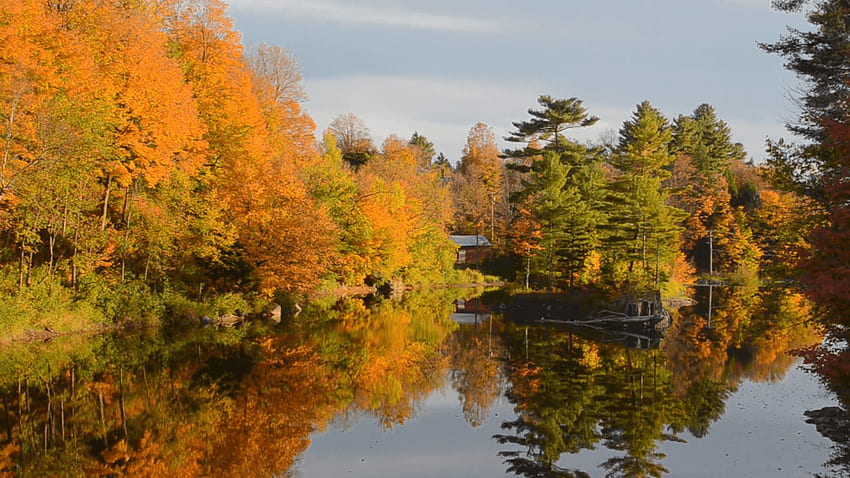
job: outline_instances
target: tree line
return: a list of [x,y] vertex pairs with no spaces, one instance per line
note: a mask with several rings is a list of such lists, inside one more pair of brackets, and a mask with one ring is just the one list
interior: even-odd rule
[[813,202],[798,194],[778,189],[767,180],[770,167],[749,162],[741,144],[733,142],[731,130],[711,105],[701,104],[690,114],[670,120],[647,100],[637,105],[631,119],[624,122],[615,138],[583,143],[570,139],[570,130],[591,126],[598,121],[577,98],[559,99],[544,95],[538,98],[539,108],[530,108],[529,119],[515,122],[506,140],[520,147],[498,152],[492,132],[482,123],[472,128],[453,183],[457,209],[454,228],[469,233],[494,234],[496,242],[512,259],[511,267],[519,281],[557,290],[598,283],[624,290],[664,289],[674,294],[700,277],[730,281],[752,281],[759,276],[782,280],[792,275],[801,254],[807,247],[805,235],[816,219]]
[[452,273],[453,246],[445,233],[450,202],[437,173],[418,169],[416,147],[396,137],[388,138],[365,166],[355,170],[346,166],[332,135],[320,143],[315,140],[315,123],[299,106],[305,95],[298,66],[291,52],[268,44],[246,50],[219,0],[142,0],[133,2],[12,0],[0,3],[0,32],[4,45],[0,67],[0,118],[3,124],[0,169],[0,256],[4,293],[8,296],[25,295],[46,284],[90,300],[103,309],[123,300],[115,291],[124,288],[124,297],[149,288],[197,297],[234,292],[271,295],[279,291],[302,293],[330,284],[379,283],[398,276],[410,281],[437,281]]
[[129,2],[90,0],[3,0],[0,4],[0,34],[5,45],[0,64],[0,149],[0,284],[6,297],[22,297],[1,322],[30,309],[47,295],[72,304],[82,297],[107,314],[119,315],[129,299],[152,292],[198,299],[228,293],[268,295],[388,282],[427,283],[452,281],[456,247],[448,238],[449,233],[490,235],[499,255],[490,267],[527,285],[559,290],[597,282],[630,290],[665,288],[670,291],[708,270],[729,276],[752,277],[760,267],[785,277],[795,266],[816,206],[801,193],[773,189],[763,176],[777,168],[752,165],[712,106],[704,105],[671,121],[648,102],[640,103],[615,139],[584,144],[570,138],[570,130],[596,123],[578,98],[560,99],[543,95],[506,140],[518,147],[501,152],[490,126],[474,124],[459,162],[455,166],[418,131],[409,139],[391,135],[377,148],[362,121],[353,114],[339,116],[317,142],[313,120],[299,106],[306,98],[297,62],[291,52],[268,44],[246,50],[219,0],[140,0]]

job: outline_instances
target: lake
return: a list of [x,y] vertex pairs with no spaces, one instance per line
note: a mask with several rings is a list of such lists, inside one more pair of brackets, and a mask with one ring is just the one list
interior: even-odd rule
[[818,332],[804,325],[810,306],[791,290],[738,287],[696,291],[697,303],[672,310],[673,324],[651,341],[633,338],[651,332],[559,323],[577,318],[555,309],[541,322],[504,305],[505,295],[455,290],[409,294],[400,300],[352,299],[306,306],[301,314],[282,323],[256,322],[228,329],[190,327],[130,334],[64,338],[45,343],[17,346],[0,354],[0,391],[3,401],[0,422],[0,476],[210,476],[587,477],[652,476],[691,477],[728,476],[769,477],[842,476],[847,473],[847,437],[834,431],[821,434],[804,413],[839,410],[835,422],[847,419],[846,409],[790,352],[820,342]]

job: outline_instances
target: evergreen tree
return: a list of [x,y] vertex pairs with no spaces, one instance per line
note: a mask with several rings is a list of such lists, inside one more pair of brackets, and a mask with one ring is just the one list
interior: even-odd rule
[[850,300],[850,281],[846,272],[849,253],[847,245],[850,240],[850,135],[850,73],[846,52],[850,51],[850,3],[845,0],[788,0],[774,3],[777,9],[790,12],[799,11],[806,5],[812,5],[806,16],[812,27],[809,32],[789,28],[789,35],[772,44],[760,45],[768,52],[778,54],[786,59],[786,67],[804,81],[799,103],[802,110],[795,124],[788,125],[788,129],[812,142],[805,145],[788,145],[781,141],[769,145],[772,179],[782,186],[815,199],[827,214],[826,226],[815,229],[810,235],[812,249],[809,259],[803,263],[801,278],[810,297],[823,308],[822,319],[835,324],[850,324],[845,311]]
[[580,188],[570,180],[571,167],[562,163],[554,152],[549,152],[536,164],[526,191],[527,196],[522,207],[529,209],[539,226],[541,233],[539,245],[542,250],[543,266],[548,276],[549,287],[554,289],[556,277],[566,277],[568,287],[575,285],[575,276],[584,269],[585,261],[595,245],[595,223],[596,215],[590,210],[588,202],[582,197]]
[[[585,149],[566,140],[563,134],[565,130],[595,125],[599,118],[594,116],[588,116],[587,111],[580,100],[574,97],[567,99],[555,99],[547,95],[541,95],[537,101],[543,108],[542,110],[529,109],[527,113],[533,117],[529,120],[512,123],[516,130],[505,137],[506,141],[527,144],[524,148],[513,150],[506,150],[505,155],[511,157],[523,157],[539,155],[544,150],[554,151],[560,155],[581,156]],[[534,145],[543,144],[542,149]]]
[[847,64],[847,53],[850,49],[850,4],[845,0],[777,0],[773,2],[775,9],[786,12],[799,12],[807,3],[814,6],[807,14],[807,19],[814,28],[804,31],[788,27],[789,34],[775,43],[760,44],[761,48],[770,53],[778,54],[786,59],[785,67],[796,74],[807,83],[799,100],[802,110],[795,124],[788,124],[789,130],[819,144],[827,139],[827,121],[846,122],[848,101],[850,97],[850,85]]
[[448,181],[453,171],[452,164],[444,154],[441,151],[433,161],[431,165],[432,170],[436,171],[441,180]]
[[611,185],[610,201],[613,206],[610,213],[608,234],[605,240],[608,251],[606,260],[608,279],[616,283],[623,282],[640,287],[664,282],[670,273],[670,267],[678,251],[678,234],[680,230],[676,225],[682,216],[681,211],[666,204],[668,192],[661,182],[670,175],[666,168],[675,160],[668,147],[672,139],[672,130],[666,118],[645,100],[638,106],[631,120],[624,123],[620,131],[620,139],[611,161],[619,173]]
[[712,178],[727,172],[731,161],[741,161],[746,157],[741,143],[733,143],[731,137],[731,130],[727,124],[718,118],[715,109],[707,104],[702,104],[696,108],[691,116],[678,116],[674,126],[673,151],[690,156],[695,167],[702,174]]
[[526,176],[522,179],[523,189],[513,194],[513,200],[519,203],[519,209],[530,211],[542,227],[540,242],[545,260],[543,265],[552,287],[556,275],[563,275],[570,287],[587,269],[587,260],[598,244],[597,230],[604,221],[604,173],[601,168],[601,150],[573,142],[564,136],[564,130],[594,125],[599,119],[594,116],[589,116],[581,101],[575,98],[557,99],[545,95],[537,99],[543,110],[528,109],[532,119],[513,123],[516,129],[505,140],[526,143],[524,148],[503,152],[514,161],[510,169]]
[[425,137],[417,132],[414,132],[409,142],[410,145],[415,147],[416,157],[417,155],[417,161],[420,167],[430,167],[436,153],[434,149],[434,144]]
[[846,136],[835,132],[850,121],[848,109],[850,102],[850,72],[847,67],[847,53],[850,49],[850,3],[845,0],[784,0],[774,2],[774,7],[781,11],[798,12],[807,4],[813,5],[806,17],[813,27],[807,32],[789,27],[789,34],[772,44],[759,44],[765,51],[779,55],[786,59],[785,67],[804,81],[801,96],[797,99],[801,110],[796,122],[787,125],[788,130],[812,142],[804,145],[788,144],[781,140],[768,144],[772,179],[783,187],[810,196],[826,206],[830,201],[828,187],[847,175],[848,161]]

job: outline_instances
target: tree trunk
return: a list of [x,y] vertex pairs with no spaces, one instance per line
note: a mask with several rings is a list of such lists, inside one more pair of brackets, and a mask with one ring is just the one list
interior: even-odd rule
[[145,262],[145,266],[144,270],[143,279],[146,282],[148,278],[150,264],[151,260],[151,255],[149,251],[147,258]]
[[19,291],[22,291],[24,286],[25,272],[24,273],[25,263],[25,250],[22,243],[21,247],[21,251],[19,259]]
[[121,261],[121,281],[125,281],[125,277],[127,254],[127,245],[129,240],[132,198],[135,188],[133,188],[132,184],[127,187],[122,209],[122,222],[124,226],[124,244],[122,248]]
[[104,443],[105,448],[109,447],[106,425],[105,416],[105,406],[102,389],[98,389],[99,409],[99,415],[102,434],[102,438]]
[[55,261],[55,247],[57,232],[51,231],[49,234],[49,258],[48,269],[47,273],[46,278],[52,277]]
[[62,235],[65,236],[67,235],[68,215],[68,209],[67,205],[63,207],[62,226]]
[[76,288],[77,284],[77,241],[79,232],[79,228],[75,228],[74,232],[74,236],[73,243],[74,244],[71,259],[71,284],[72,288]]
[[11,442],[13,438],[12,433],[12,425],[11,421],[9,417],[9,409],[7,396],[4,391],[3,396],[4,420],[8,441]]
[[34,251],[30,251],[27,262],[26,272],[25,285],[29,286],[31,282],[31,271],[33,266],[34,258]]
[[126,187],[124,198],[122,205],[121,221],[125,228],[127,227],[128,218],[129,210],[129,205],[131,198],[130,199],[131,191],[131,187],[132,183]]
[[120,414],[122,423],[122,427],[124,435],[125,440],[129,440],[126,416],[124,396],[123,372],[123,368],[119,368],[119,400]]
[[105,231],[106,227],[107,220],[108,214],[108,208],[110,196],[112,177],[111,175],[107,175],[107,179],[104,194],[102,214],[101,221],[101,231]]

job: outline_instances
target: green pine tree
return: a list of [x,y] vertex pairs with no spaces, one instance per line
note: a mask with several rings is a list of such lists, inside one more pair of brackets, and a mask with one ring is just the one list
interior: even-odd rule
[[585,270],[587,259],[598,246],[598,229],[604,221],[604,174],[602,170],[601,149],[588,147],[570,140],[563,134],[566,130],[594,125],[599,118],[589,115],[578,98],[557,99],[544,95],[539,97],[538,102],[543,108],[539,110],[529,108],[530,120],[512,123],[516,129],[505,139],[510,142],[525,143],[525,147],[513,150],[505,150],[504,154],[512,158],[522,158],[524,163],[531,160],[531,164],[512,168],[525,174],[524,189],[513,198],[531,212],[542,226],[543,237],[540,244],[544,247],[542,268],[548,274],[550,287],[554,287],[556,277],[565,278],[567,286],[572,287]]
[[[568,141],[563,134],[565,130],[590,126],[596,123],[599,118],[594,116],[588,116],[587,111],[580,100],[574,97],[567,99],[555,99],[547,95],[541,95],[537,101],[544,109],[538,110],[531,108],[527,111],[533,119],[511,123],[517,129],[504,139],[508,141],[527,144],[523,148],[505,151],[506,156],[513,157],[524,157],[540,155],[544,151],[553,151],[559,155],[581,156],[586,149]],[[543,144],[542,148],[532,146],[535,144]]]
[[715,109],[707,104],[702,104],[696,108],[691,116],[679,116],[674,125],[674,134],[672,150],[689,156],[698,172],[710,178],[727,172],[732,161],[742,161],[746,157],[742,144],[732,142],[731,130],[727,124],[718,118]]
[[665,169],[673,162],[674,157],[669,148],[672,137],[672,130],[666,118],[645,100],[637,108],[632,119],[624,123],[620,131],[619,142],[610,161],[619,172],[610,186],[610,205],[608,234],[605,239],[605,262],[608,280],[615,283],[624,283],[639,289],[657,286],[666,280],[669,274],[669,266],[678,252],[678,237],[680,229],[677,225],[683,215],[681,211],[666,204],[669,192],[661,185],[670,173]]

